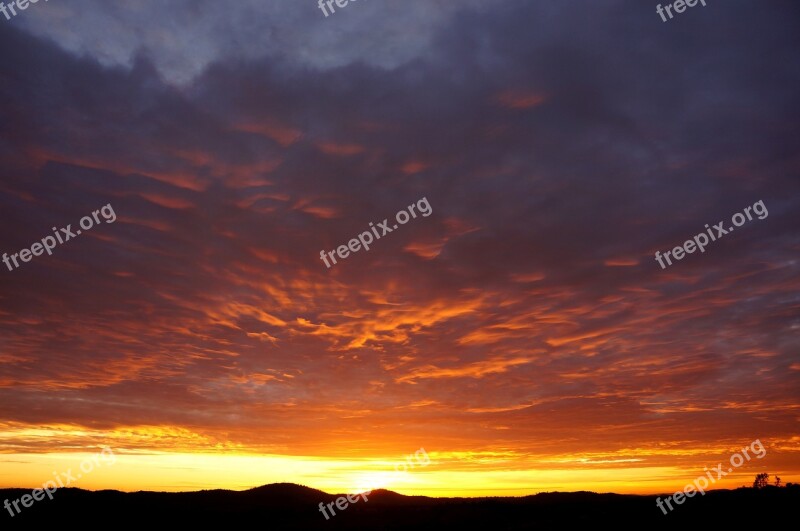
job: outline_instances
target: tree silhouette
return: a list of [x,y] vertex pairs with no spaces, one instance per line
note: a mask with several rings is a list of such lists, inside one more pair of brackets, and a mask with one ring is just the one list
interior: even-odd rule
[[756,476],[753,484],[753,488],[759,489],[767,486],[769,481],[769,473],[761,473]]
[[782,482],[780,477],[776,475],[775,478],[775,486],[777,487],[781,487]]

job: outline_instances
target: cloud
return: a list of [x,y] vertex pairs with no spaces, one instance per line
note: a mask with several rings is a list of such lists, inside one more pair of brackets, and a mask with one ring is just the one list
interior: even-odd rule
[[[795,431],[798,214],[797,157],[798,74],[794,57],[799,39],[782,7],[738,4],[693,12],[678,32],[628,2],[562,5],[496,1],[456,10],[450,2],[362,3],[325,18],[306,2],[242,2],[234,9],[217,2],[116,4],[83,2],[42,5],[0,32],[0,88],[0,239],[4,252],[14,253],[111,202],[120,219],[0,276],[0,415],[17,426],[173,427],[164,445],[183,437],[200,441],[224,439],[233,447],[345,452],[332,447],[357,441],[374,452],[421,436],[464,453],[501,443],[529,457],[575,451],[593,462],[624,459],[624,449],[690,443],[699,453],[709,441],[750,439],[753,431],[786,440]],[[761,198],[771,213],[664,271],[651,258]],[[328,270],[318,255],[426,196],[435,213],[416,219]],[[5,448],[40,446],[21,435]],[[427,16],[404,48],[398,39]],[[150,448],[149,434],[128,441]]]

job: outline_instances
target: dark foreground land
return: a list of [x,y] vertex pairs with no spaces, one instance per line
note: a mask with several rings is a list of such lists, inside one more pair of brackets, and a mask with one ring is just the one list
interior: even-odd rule
[[[61,489],[54,493],[53,500],[36,501],[13,518],[3,508],[0,529],[42,529],[44,525],[72,528],[105,529],[116,527],[121,523],[142,526],[178,525],[181,530],[194,525],[202,528],[217,526],[226,529],[254,526],[267,530],[363,530],[376,531],[429,529],[549,530],[572,523],[579,529],[611,528],[616,529],[670,529],[730,526],[736,530],[752,523],[760,527],[795,528],[800,500],[800,486],[713,491],[687,500],[666,516],[656,507],[655,496],[582,493],[545,493],[519,498],[443,498],[411,497],[384,490],[371,493],[366,503],[362,500],[326,520],[319,510],[319,502],[331,503],[340,496],[292,484],[273,484],[242,492],[216,490],[187,493],[122,492],[108,491],[91,492],[78,489]],[[0,501],[18,499],[31,490],[0,489]]]

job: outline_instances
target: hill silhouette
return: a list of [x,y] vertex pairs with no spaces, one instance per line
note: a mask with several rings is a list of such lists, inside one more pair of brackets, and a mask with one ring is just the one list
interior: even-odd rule
[[[152,492],[88,491],[72,488],[59,489],[52,500],[37,501],[12,518],[6,510],[2,510],[3,529],[40,529],[44,525],[62,526],[68,523],[87,529],[106,529],[118,522],[139,526],[170,524],[182,526],[232,526],[257,524],[268,530],[360,530],[381,531],[432,529],[542,530],[570,524],[592,527],[609,525],[621,529],[672,529],[678,526],[708,526],[735,525],[737,529],[747,522],[762,525],[776,521],[789,523],[796,519],[796,509],[800,504],[800,484],[780,488],[717,490],[687,500],[666,516],[655,505],[655,496],[604,494],[588,492],[552,492],[520,497],[446,498],[404,495],[383,489],[369,493],[367,501],[359,501],[326,520],[319,510],[319,503],[331,503],[344,494],[333,494],[291,483],[266,485],[243,491],[213,490],[179,493]],[[0,501],[19,499],[31,489],[0,489]]]

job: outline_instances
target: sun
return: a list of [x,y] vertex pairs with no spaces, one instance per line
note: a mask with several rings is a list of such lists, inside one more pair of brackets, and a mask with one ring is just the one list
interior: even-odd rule
[[353,487],[352,492],[357,493],[372,491],[379,489],[391,489],[394,483],[396,473],[388,472],[365,472],[355,475],[352,482]]

